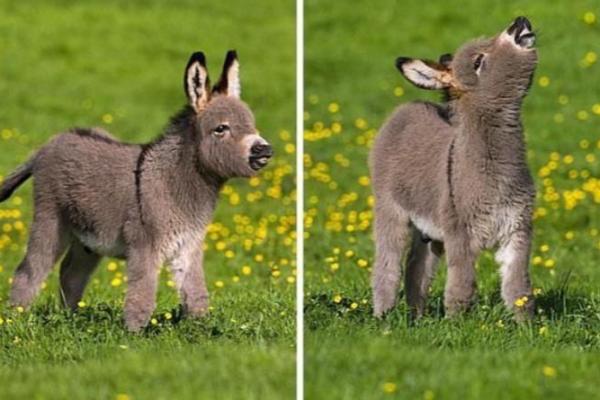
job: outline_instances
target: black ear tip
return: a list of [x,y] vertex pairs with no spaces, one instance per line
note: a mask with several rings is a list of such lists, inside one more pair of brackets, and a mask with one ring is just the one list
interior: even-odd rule
[[442,54],[439,58],[439,63],[443,65],[448,66],[448,64],[452,62],[453,58],[452,54],[448,53],[444,54]]
[[229,50],[226,55],[226,59],[229,63],[230,62],[234,60],[237,60],[238,56],[237,55],[237,51],[234,49],[230,50]]
[[194,52],[191,56],[188,63],[188,66],[195,62],[197,62],[201,64],[202,66],[206,66],[206,59],[204,53],[201,51],[197,51],[199,52]]
[[411,60],[411,58],[405,57],[398,57],[395,62],[395,65],[397,69],[402,70],[402,66],[407,62]]

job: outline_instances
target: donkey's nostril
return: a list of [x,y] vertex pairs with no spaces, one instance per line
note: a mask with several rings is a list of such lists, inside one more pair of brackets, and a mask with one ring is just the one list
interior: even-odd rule
[[535,43],[535,34],[532,30],[532,26],[529,20],[525,17],[522,16],[515,19],[515,20],[506,31],[506,33],[516,45],[527,49],[532,48]]
[[252,146],[250,150],[252,156],[267,157],[271,157],[272,155],[272,149],[270,145],[261,143],[257,143]]
[[513,35],[516,31],[516,35],[517,37],[524,28],[525,28],[530,31],[532,30],[532,27],[530,22],[526,17],[520,16],[515,19],[515,20],[508,29],[507,32],[508,34]]

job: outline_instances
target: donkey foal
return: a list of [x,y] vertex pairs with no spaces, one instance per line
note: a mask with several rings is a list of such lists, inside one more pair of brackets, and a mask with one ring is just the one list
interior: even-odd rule
[[375,199],[375,227],[376,257],[372,278],[375,316],[381,316],[395,304],[400,276],[400,263],[412,237],[412,243],[407,259],[405,282],[407,301],[414,317],[424,314],[428,290],[438,262],[444,251],[447,255],[448,271],[444,301],[447,315],[452,315],[470,307],[475,293],[475,263],[480,250],[497,247],[496,259],[501,264],[502,296],[507,306],[515,311],[518,320],[532,315],[534,308],[528,271],[528,264],[532,233],[532,211],[535,193],[535,187],[527,166],[520,112],[522,102],[529,88],[537,62],[537,55],[534,47],[535,37],[528,19],[520,16],[504,31],[492,38],[470,41],[458,50],[455,56],[443,55],[438,62],[400,57],[395,64],[404,76],[419,88],[445,90],[447,102],[442,105],[425,102],[416,102],[400,106],[380,131],[370,155],[370,163]]
[[211,220],[221,186],[231,177],[249,177],[265,166],[272,155],[271,146],[258,134],[252,113],[240,99],[239,66],[235,50],[227,53],[220,81],[211,90],[203,52],[193,53],[187,65],[184,76],[184,85],[189,104],[173,118],[162,136],[148,144],[140,145],[121,143],[100,129],[74,129],[55,137],[28,161],[7,177],[0,187],[0,201],[6,200],[18,186],[33,175],[35,208],[26,255],[15,272],[10,298],[12,305],[29,306],[55,263],[66,252],[60,268],[61,297],[66,307],[76,308],[90,276],[103,256],[126,258],[128,283],[124,314],[127,329],[137,331],[146,325],[155,307],[158,268],[164,261],[170,265],[184,310],[190,316],[203,316],[208,310],[208,298],[202,266],[203,257],[201,245],[207,225]]

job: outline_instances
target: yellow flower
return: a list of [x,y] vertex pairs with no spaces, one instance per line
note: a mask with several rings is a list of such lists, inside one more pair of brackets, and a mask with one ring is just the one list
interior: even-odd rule
[[111,124],[113,121],[113,116],[111,114],[107,113],[102,116],[102,121],[106,124]]
[[122,279],[118,278],[115,278],[111,280],[111,286],[116,287],[120,286],[122,283]]
[[542,293],[542,289],[540,288],[534,288],[533,290],[533,294],[534,296],[538,296]]
[[331,102],[328,107],[328,111],[331,113],[336,113],[338,112],[340,108],[338,104],[334,102]]
[[295,283],[295,277],[293,276],[288,276],[286,279],[287,283],[291,284]]
[[362,268],[364,268],[368,265],[368,261],[364,259],[359,259],[357,262],[358,266]]
[[251,267],[246,265],[242,267],[242,274],[247,276],[251,274],[252,272],[252,271]]
[[543,76],[539,78],[538,83],[541,87],[546,87],[550,84],[550,80],[547,76]]
[[389,394],[395,393],[397,390],[397,384],[392,382],[385,382],[382,386],[383,392]]
[[585,23],[589,25],[593,25],[596,21],[596,17],[594,13],[590,11],[588,11],[583,15],[583,19]]
[[368,124],[366,120],[362,118],[359,118],[355,120],[355,126],[360,129],[366,129],[368,126]]
[[566,240],[570,240],[574,239],[575,235],[573,231],[567,231],[565,234],[565,238]]
[[295,145],[291,143],[287,143],[284,148],[285,152],[289,154],[293,154],[295,151]]
[[548,328],[547,326],[544,326],[540,327],[539,331],[539,335],[544,336],[548,334]]
[[158,324],[158,320],[156,318],[152,318],[150,322],[151,322],[152,325],[156,325]]
[[342,300],[342,296],[338,294],[339,295],[335,295],[333,299],[334,303],[339,304]]
[[82,308],[86,307],[86,303],[84,301],[80,301],[77,303],[78,307]]
[[394,90],[394,95],[398,97],[401,97],[404,93],[404,91],[402,87],[396,87]]
[[544,267],[549,268],[553,268],[555,265],[555,260],[551,259],[547,259],[544,263]]
[[223,288],[224,286],[224,282],[220,280],[219,280],[215,282],[215,286],[218,288]]
[[528,300],[528,297],[526,296],[522,296],[524,297],[519,298],[514,302],[515,306],[519,308],[524,307]]
[[587,52],[584,58],[584,59],[588,64],[592,64],[596,62],[597,60],[597,55],[595,52],[591,51],[590,51],[588,52]]
[[117,400],[131,400],[130,396],[126,394],[117,394],[116,398],[114,399]]
[[564,95],[559,95],[558,99],[558,103],[562,105],[564,105],[568,104],[569,100],[568,96]]
[[350,306],[350,308],[354,310],[355,309],[359,306],[358,305],[356,302],[353,302]]
[[168,280],[166,283],[167,286],[170,287],[175,287],[175,282],[172,280]]
[[168,320],[172,319],[172,314],[170,312],[166,312],[164,315],[165,319]]
[[588,112],[584,110],[581,110],[577,112],[577,117],[578,119],[583,121],[588,119],[589,118],[589,114]]
[[282,273],[278,270],[273,270],[272,272],[272,276],[276,278],[280,276],[281,274]]
[[107,266],[108,271],[110,271],[112,272],[117,270],[117,266],[118,267],[116,262],[109,262]]
[[543,375],[550,378],[553,378],[557,376],[557,372],[555,368],[547,365],[545,365],[544,367],[543,365],[542,371]]
[[534,256],[532,261],[533,265],[539,265],[543,263],[543,261],[542,257],[538,256]]
[[368,186],[370,183],[370,178],[367,176],[362,176],[358,179],[358,183],[362,186]]
[[543,252],[548,252],[550,248],[549,245],[545,244],[542,244],[540,247],[540,251]]

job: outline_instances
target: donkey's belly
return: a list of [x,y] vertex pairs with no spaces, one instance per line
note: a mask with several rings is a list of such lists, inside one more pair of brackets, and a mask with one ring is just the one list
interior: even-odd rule
[[95,253],[104,256],[120,258],[123,258],[125,254],[125,245],[120,239],[114,240],[108,240],[100,238],[92,233],[77,233],[74,234],[83,245]]
[[431,239],[438,241],[443,241],[443,230],[438,226],[430,219],[414,215],[411,215],[410,219],[414,226],[422,233]]

